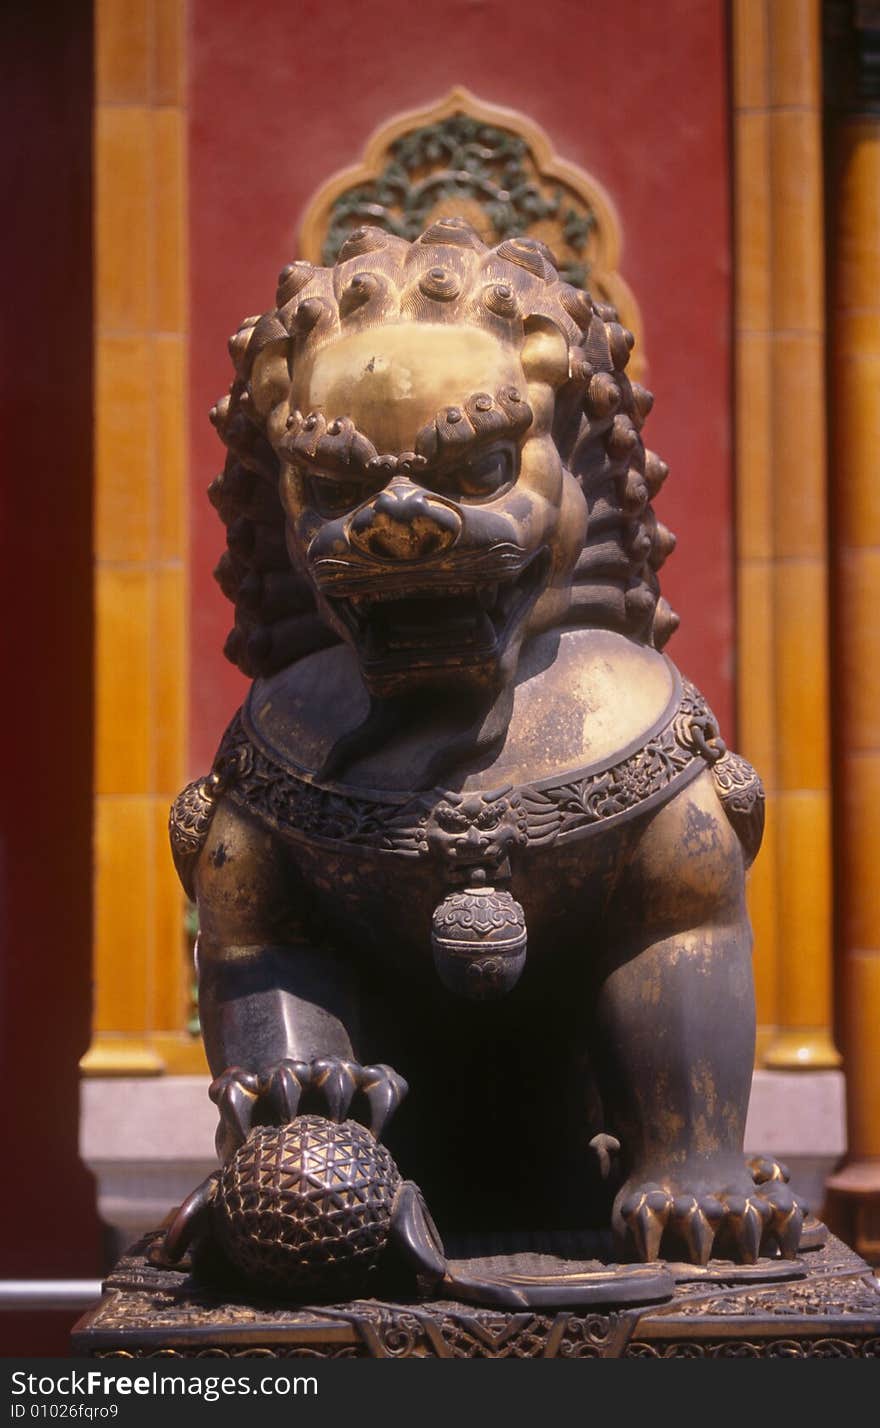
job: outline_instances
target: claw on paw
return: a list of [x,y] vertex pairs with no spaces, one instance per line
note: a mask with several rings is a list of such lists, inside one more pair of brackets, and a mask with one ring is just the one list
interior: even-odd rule
[[689,1262],[701,1265],[707,1264],[710,1258],[716,1233],[724,1215],[723,1206],[715,1197],[709,1196],[696,1197],[692,1195],[681,1195],[672,1201],[670,1225],[683,1242],[687,1250]]
[[281,1123],[288,1123],[296,1117],[303,1091],[308,1087],[311,1077],[311,1071],[308,1063],[286,1059],[272,1069],[264,1083],[264,1095],[273,1119]]
[[713,1257],[754,1265],[761,1256],[797,1258],[807,1207],[780,1176],[769,1177],[759,1186],[729,1186],[716,1194],[701,1188],[693,1191],[651,1180],[624,1191],[618,1203],[619,1229],[629,1252],[645,1262],[660,1257],[706,1266]]
[[668,1192],[657,1187],[646,1188],[634,1193],[621,1202],[621,1215],[629,1231],[639,1258],[645,1262],[658,1258],[662,1236],[671,1212],[672,1198]]
[[[230,1067],[215,1079],[208,1092],[218,1108],[220,1119],[216,1140],[218,1154],[226,1162],[243,1143],[255,1124],[285,1125],[295,1120],[303,1105],[337,1124],[348,1118],[354,1102],[354,1118],[365,1122],[377,1141],[409,1090],[406,1080],[385,1063],[363,1066],[346,1058],[322,1057],[306,1062],[287,1058],[268,1068],[261,1075],[238,1067]],[[364,1117],[357,1110],[361,1097],[366,1104]]]
[[209,1086],[209,1096],[218,1108],[220,1120],[216,1137],[217,1153],[225,1159],[232,1155],[246,1139],[253,1122],[254,1114],[261,1088],[258,1076],[239,1067],[230,1067],[220,1074]]
[[757,1196],[747,1196],[740,1194],[728,1194],[722,1198],[725,1236],[734,1252],[733,1257],[746,1264],[754,1264],[758,1260],[765,1227],[770,1217],[769,1208],[764,1200]]
[[785,1184],[773,1182],[764,1192],[764,1199],[769,1211],[769,1215],[764,1238],[764,1248],[771,1249],[777,1246],[783,1258],[796,1259],[807,1207]]
[[346,1117],[361,1076],[361,1068],[351,1061],[342,1058],[328,1057],[314,1060],[311,1065],[311,1087],[313,1092],[318,1094],[329,1119],[340,1124]]
[[381,1139],[384,1128],[405,1097],[408,1091],[408,1083],[388,1066],[382,1063],[363,1067],[361,1086],[369,1107],[370,1117],[370,1129],[377,1140]]

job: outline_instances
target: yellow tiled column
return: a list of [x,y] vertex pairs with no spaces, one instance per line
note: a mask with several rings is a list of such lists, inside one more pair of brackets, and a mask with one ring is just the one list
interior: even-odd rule
[[183,778],[187,658],[186,615],[185,375],[187,338],[184,11],[182,0],[99,0],[96,6],[95,213],[96,392],[95,551],[96,666],[94,1039],[82,1065],[87,1074],[155,1074],[187,1060],[183,901],[167,849],[167,809]]
[[864,1254],[880,1257],[880,972],[880,668],[877,627],[880,604],[880,485],[876,467],[880,443],[880,117],[843,118],[835,127],[833,150],[836,187],[830,210],[832,221],[831,364],[833,485],[837,718],[838,831],[840,848],[843,1034],[847,1077],[849,1164],[829,1184],[856,1216],[850,1235]]
[[826,478],[824,406],[824,286],[820,0],[735,0],[733,29],[735,174],[738,635],[739,744],[764,778],[768,795],[767,835],[751,878],[750,903],[754,927],[759,1060],[770,1068],[826,1068],[840,1064],[830,1034],[832,982],[832,869],[828,689]]

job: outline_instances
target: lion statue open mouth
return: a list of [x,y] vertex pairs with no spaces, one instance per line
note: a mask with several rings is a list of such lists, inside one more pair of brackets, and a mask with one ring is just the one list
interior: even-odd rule
[[[356,1183],[371,1186],[384,1237],[389,1222],[442,1278],[443,1248],[412,1182],[379,1170],[350,1129],[335,1140],[319,1127],[364,1121],[420,1186],[445,1237],[613,1230],[618,1256],[647,1261],[796,1255],[805,1209],[773,1163],[747,1169],[741,1148],[753,1058],[754,1017],[744,873],[761,840],[764,792],[749,765],[726,749],[707,704],[660,651],[678,622],[660,593],[657,573],[675,543],[651,508],[667,469],[641,442],[652,395],[625,376],[632,340],[612,310],[560,280],[548,249],[522,237],[488,250],[464,220],[442,219],[412,243],[369,227],[353,232],[332,269],[297,262],[282,272],[275,307],[231,338],[236,380],[212,416],[230,454],[210,493],[229,534],[217,577],[237,610],[226,652],[255,682],[223,740],[211,775],[188,786],[172,809],[172,846],[184,886],[198,902],[200,1009],[219,1113],[225,1187],[197,1197],[170,1239],[179,1250],[186,1222],[220,1194],[255,1275],[249,1206],[264,1202],[241,1178],[262,1175],[257,1130],[316,1122],[311,1137],[271,1142],[276,1167],[308,1155],[357,1157]],[[320,1244],[340,1244],[333,1208]]]

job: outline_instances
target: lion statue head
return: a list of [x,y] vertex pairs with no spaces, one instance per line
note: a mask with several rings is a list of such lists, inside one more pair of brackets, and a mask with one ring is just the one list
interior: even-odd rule
[[649,504],[666,476],[666,465],[644,447],[640,433],[653,397],[624,374],[633,340],[612,309],[560,280],[551,252],[542,242],[520,236],[489,250],[464,219],[437,220],[413,243],[373,227],[352,232],[332,269],[297,261],[282,271],[273,310],[245,321],[229,343],[236,374],[229,394],[211,414],[228,450],[226,465],[209,492],[227,527],[228,545],[216,575],[237,611],[225,654],[251,676],[269,675],[325,644],[349,641],[373,699],[450,683],[492,690],[512,678],[523,642],[536,632],[571,624],[607,627],[660,648],[678,623],[659,591],[657,571],[675,543]]

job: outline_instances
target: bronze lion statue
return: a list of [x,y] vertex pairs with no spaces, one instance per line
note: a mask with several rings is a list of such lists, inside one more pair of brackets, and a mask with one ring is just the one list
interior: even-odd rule
[[[368,1259],[398,1214],[401,1241],[436,1278],[450,1243],[465,1252],[592,1234],[630,1263],[795,1256],[806,1211],[775,1162],[744,1163],[743,1134],[755,1047],[751,947],[743,879],[762,837],[763,789],[753,769],[725,746],[708,705],[661,651],[678,623],[657,582],[675,540],[651,508],[668,469],[641,441],[653,397],[625,375],[633,340],[612,309],[562,281],[544,244],[514,237],[489,250],[463,219],[442,219],[411,243],[369,226],[353,231],[332,269],[296,262],[282,272],[274,309],[245,322],[230,342],[235,381],[211,415],[229,455],[209,494],[229,537],[217,576],[236,613],[226,652],[254,682],[223,740],[211,774],[186,788],[172,809],[171,838],[179,875],[199,909],[198,973],[201,1020],[219,1113],[218,1148],[225,1167],[197,1204],[225,1195],[226,1246],[255,1235],[284,1184],[334,1139],[326,1127],[366,1127],[388,1161],[385,1199],[354,1130],[345,1130],[348,1161],[379,1204]],[[293,1151],[269,1131],[307,1120]],[[320,1236],[319,1262],[333,1263],[332,1231]]]

